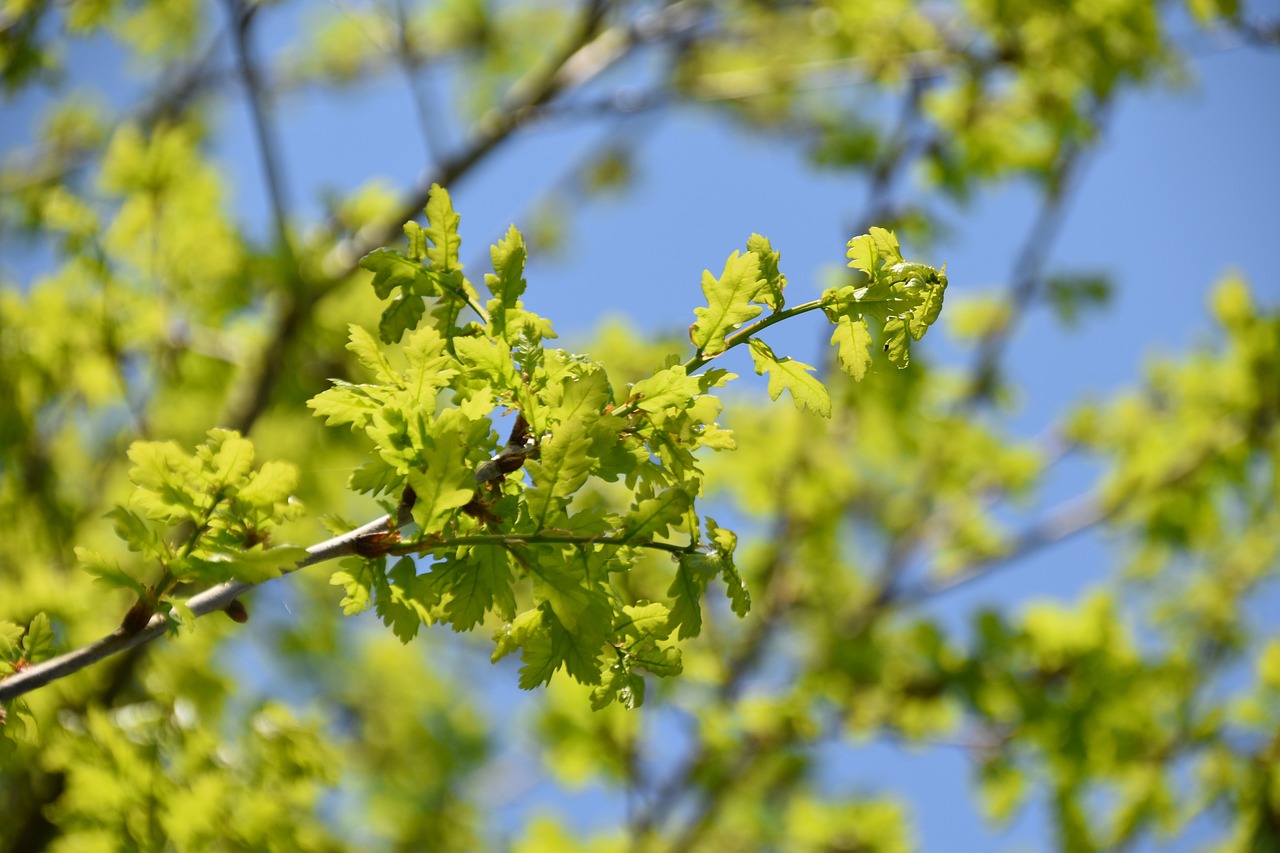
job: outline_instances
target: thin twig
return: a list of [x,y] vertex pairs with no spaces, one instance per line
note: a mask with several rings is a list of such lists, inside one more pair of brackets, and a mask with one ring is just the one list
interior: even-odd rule
[[1107,501],[1099,494],[1086,494],[1063,502],[1052,512],[1017,536],[1011,547],[1002,554],[972,564],[960,572],[921,585],[892,598],[895,605],[908,607],[936,597],[985,577],[1017,560],[1048,546],[1056,544],[1107,521],[1123,512],[1137,499],[1174,487],[1197,472],[1205,463],[1247,440],[1247,431],[1223,425],[1222,440],[1195,452],[1181,464],[1174,466],[1148,488],[1139,493],[1129,493],[1123,500]]
[[258,6],[246,6],[239,0],[226,0],[239,71],[242,77],[266,184],[278,242],[294,262],[290,267],[297,267],[288,228],[285,183],[277,138],[274,127],[268,119],[265,101],[265,89],[249,44],[250,30]]
[[[1065,222],[1072,190],[1079,184],[1086,152],[1085,143],[1072,141],[1067,143],[1060,155],[1036,218],[1014,263],[1008,299],[1010,310],[1009,319],[981,340],[977,358],[970,374],[968,392],[962,403],[967,407],[989,400],[996,389],[1000,361],[1019,322],[1039,295],[1044,283],[1044,271],[1057,236]],[[1105,125],[1109,104],[1104,102],[1097,106],[1093,118],[1099,129]]]
[[426,203],[432,184],[450,185],[488,155],[527,121],[536,110],[565,91],[583,86],[625,57],[636,45],[668,34],[677,33],[692,25],[689,17],[690,7],[684,3],[673,4],[644,26],[619,25],[597,32],[606,5],[600,0],[594,0],[587,8],[567,45],[547,64],[533,71],[514,86],[502,105],[489,112],[476,122],[465,148],[422,177],[401,204],[394,216],[365,226],[332,248],[321,263],[321,270],[326,277],[337,280],[351,273],[365,253],[394,239],[405,221],[418,217]]

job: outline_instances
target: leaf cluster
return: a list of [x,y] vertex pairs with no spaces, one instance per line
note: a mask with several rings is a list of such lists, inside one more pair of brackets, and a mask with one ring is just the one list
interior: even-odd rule
[[302,514],[302,505],[291,497],[297,486],[296,472],[290,464],[271,460],[254,469],[254,445],[234,430],[211,429],[205,442],[188,455],[175,442],[136,442],[129,448],[130,478],[135,487],[127,503],[115,506],[106,516],[112,520],[117,535],[137,556],[127,566],[90,548],[76,547],[81,566],[107,587],[129,589],[139,596],[125,623],[126,630],[139,630],[155,612],[167,612],[177,623],[191,620],[176,594],[185,589],[207,587],[233,579],[256,585],[293,568],[306,553],[301,547],[271,543],[271,529]]
[[[735,346],[748,342],[758,370],[771,372],[770,395],[789,389],[798,406],[830,415],[829,393],[807,366],[778,356],[756,335],[776,322],[822,307],[834,322],[857,323],[867,335],[867,319],[878,320],[888,339],[897,342],[899,325],[918,339],[937,316],[946,277],[929,267],[905,263],[890,232],[873,231],[886,260],[865,269],[873,284],[852,294],[833,291],[817,301],[786,309],[778,254],[766,238],[753,234],[744,253],[733,252],[719,277],[703,273],[706,307],[698,309],[689,336],[697,351],[685,364],[674,360],[622,390],[614,390],[602,362],[547,345],[553,326],[524,306],[526,243],[514,226],[490,251],[493,270],[483,281],[491,296],[484,306],[458,263],[458,221],[447,192],[436,186],[425,209],[426,225],[406,224],[408,251],[378,249],[363,261],[378,296],[387,300],[379,328],[381,342],[354,325],[348,347],[371,376],[367,383],[336,382],[309,404],[329,425],[346,425],[372,442],[371,454],[348,481],[356,492],[394,496],[412,516],[412,528],[381,538],[331,578],[344,589],[343,610],[351,614],[371,606],[403,642],[415,636],[420,625],[442,622],[461,632],[496,619],[494,660],[519,652],[521,687],[545,684],[559,668],[594,690],[592,704],[638,705],[644,697],[643,671],[665,677],[682,671],[680,642],[701,632],[703,597],[711,581],[723,578],[733,612],[746,615],[751,598],[733,562],[737,536],[697,510],[705,483],[699,450],[733,450],[733,436],[717,422],[721,406],[713,393],[735,375],[705,364]],[[632,599],[617,580],[654,552],[673,561],[665,600]],[[584,499],[609,489],[615,497],[608,503]],[[895,344],[895,363],[905,364],[905,344]],[[493,426],[512,424],[504,445]]]

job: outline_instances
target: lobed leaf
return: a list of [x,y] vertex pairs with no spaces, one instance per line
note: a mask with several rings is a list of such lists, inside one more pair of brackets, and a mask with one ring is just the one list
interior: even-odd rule
[[690,329],[690,339],[702,354],[713,356],[726,350],[725,338],[748,320],[761,314],[761,307],[752,303],[767,282],[762,276],[759,256],[752,252],[741,255],[735,251],[727,260],[721,276],[717,279],[708,270],[703,273],[702,289],[708,301],[708,308],[694,308],[697,319]]
[[437,184],[433,184],[430,190],[425,212],[427,223],[423,231],[432,244],[425,250],[432,269],[441,274],[461,270],[462,266],[459,262],[460,239],[458,233],[460,216],[454,211],[448,191]]
[[748,344],[757,374],[769,373],[768,394],[772,400],[776,400],[784,389],[789,391],[798,409],[808,409],[824,417],[831,417],[831,400],[826,387],[811,373],[815,368],[787,357],[778,358],[767,344],[753,337]]
[[28,663],[34,664],[39,663],[53,656],[55,639],[50,618],[43,612],[39,612],[33,617],[21,642],[21,648]]
[[831,343],[837,346],[837,361],[842,370],[856,381],[861,381],[865,376],[872,362],[870,350],[872,339],[866,321],[861,317],[854,319],[847,315],[839,315],[835,322],[835,329],[831,337]]
[[775,311],[782,309],[785,303],[783,292],[787,284],[786,276],[779,270],[780,252],[774,251],[767,237],[753,233],[747,240],[747,251],[757,255],[760,261],[760,273],[764,283],[754,299]]

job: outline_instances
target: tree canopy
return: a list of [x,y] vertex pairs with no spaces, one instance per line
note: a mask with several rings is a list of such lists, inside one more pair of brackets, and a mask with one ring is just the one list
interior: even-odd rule
[[[1037,845],[1074,852],[1201,844],[1218,851],[1280,850],[1280,644],[1274,600],[1280,548],[1280,310],[1238,272],[1202,284],[1205,336],[1107,399],[1056,399],[1050,428],[1032,437],[1019,428],[1013,340],[1035,310],[1084,325],[1130,283],[1054,265],[1053,247],[1123,96],[1180,81],[1190,61],[1174,33],[1190,23],[1266,55],[1280,42],[1280,26],[1233,2],[800,2],[344,2],[318,8],[284,3],[28,1],[0,10],[5,113],[42,115],[0,165],[0,850],[909,850],[920,846],[919,810],[877,772],[845,784],[857,755],[897,763],[913,751],[964,755],[975,809],[995,832],[1034,812]],[[783,241],[749,229],[724,245],[696,245],[704,271],[673,269],[668,256],[689,239],[653,217],[596,271],[601,288],[657,303],[666,333],[610,322],[558,339],[575,307],[558,293],[552,263],[582,249],[574,223],[599,204],[639,204],[646,116],[705,115],[733,133],[760,137],[864,191],[832,256],[796,264]],[[1030,565],[1041,553],[1085,531],[1105,536],[1105,564],[1083,597],[939,610],[952,591]],[[947,217],[1012,184],[1035,196],[1025,233],[990,235],[1015,257],[1004,289],[988,291],[945,266]],[[389,183],[376,159],[343,165],[342,141],[307,126],[307,104],[361,101],[356,135],[419,145],[417,178]],[[475,232],[458,188],[489,181],[482,197],[532,207],[493,240]],[[559,179],[522,146],[558,128],[583,147]],[[746,173],[735,188],[769,199],[778,175]],[[1053,477],[1073,463],[1085,487],[1063,500]],[[677,275],[683,301],[656,300],[657,282]],[[227,161],[239,127],[253,163]],[[598,815],[574,804],[583,789],[609,805]],[[102,91],[80,85],[106,61]],[[536,795],[547,807],[509,810]]]

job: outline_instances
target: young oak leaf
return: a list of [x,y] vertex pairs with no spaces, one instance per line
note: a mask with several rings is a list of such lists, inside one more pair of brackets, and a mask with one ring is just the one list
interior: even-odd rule
[[109,559],[88,548],[81,546],[75,546],[74,551],[82,569],[95,577],[98,583],[109,588],[127,588],[141,596],[146,594],[145,586],[123,570],[117,561]]
[[869,360],[861,351],[864,342],[869,340],[869,330],[864,326],[868,317],[883,323],[884,349],[891,363],[903,368],[909,363],[909,338],[919,340],[939,315],[947,282],[945,270],[903,260],[896,237],[886,229],[872,228],[868,234],[852,238],[848,245],[849,266],[865,273],[869,280],[866,285],[831,288],[823,294],[823,310],[837,327],[831,341],[840,347],[839,360],[843,369],[856,378],[864,377]]
[[597,661],[600,645],[592,646],[564,628],[551,610],[546,602],[521,614],[497,634],[495,649],[492,656],[494,663],[517,649],[521,652],[522,665],[520,669],[519,686],[523,689],[530,690],[548,682],[557,670],[563,665],[573,678],[584,684],[599,684],[601,677]]
[[671,526],[679,523],[694,501],[689,492],[680,487],[674,487],[661,492],[657,496],[640,501],[630,509],[622,521],[622,526],[626,531],[626,539],[646,541],[666,536]]
[[748,343],[757,375],[769,374],[768,393],[772,400],[776,400],[784,389],[790,392],[798,409],[808,409],[823,417],[831,417],[831,401],[827,389],[811,372],[816,368],[788,357],[778,358],[767,344],[753,337]]
[[783,292],[787,283],[786,275],[779,270],[780,253],[772,249],[769,238],[753,233],[747,241],[747,251],[759,256],[761,273],[764,283],[754,299],[775,311],[779,310],[785,305]]
[[39,663],[53,656],[55,639],[50,619],[44,612],[39,612],[33,618],[21,643],[23,654],[28,663]]
[[695,399],[703,390],[703,376],[688,376],[683,365],[675,365],[657,372],[652,376],[635,383],[631,388],[629,398],[635,400],[635,408],[650,414],[650,420],[657,426],[661,426],[668,418],[693,405]]
[[881,266],[899,263],[903,261],[898,241],[893,232],[877,227],[870,227],[869,233],[852,238],[847,245],[847,256],[850,260],[849,266],[863,271],[874,281]]
[[527,248],[519,231],[512,225],[504,237],[491,247],[490,252],[494,273],[485,275],[485,284],[494,297],[486,304],[489,315],[489,335],[493,338],[510,342],[523,324],[519,321],[523,313],[520,298],[525,290],[524,268],[527,257]]
[[633,664],[661,677],[670,677],[680,674],[683,668],[681,650],[672,646],[659,646],[655,639],[647,638],[630,647],[627,652]]
[[619,660],[601,674],[601,683],[591,691],[591,709],[598,712],[616,701],[628,710],[633,710],[643,704],[645,692],[645,683],[642,676],[632,671],[629,661]]
[[718,556],[692,552],[680,555],[675,576],[666,594],[672,601],[669,617],[669,630],[675,630],[679,639],[695,637],[700,633],[702,622],[701,601],[708,584],[720,569]]
[[372,572],[375,611],[401,642],[406,644],[415,637],[421,624],[433,621],[430,612],[420,597],[420,585],[413,559],[405,555],[384,575],[375,568]]
[[696,321],[690,328],[690,340],[705,357],[717,355],[726,349],[725,338],[747,321],[759,315],[763,309],[752,302],[767,283],[761,276],[760,257],[753,252],[740,255],[736,250],[727,260],[722,274],[718,280],[708,271],[703,272],[702,289],[708,301],[708,308],[695,308]]
[[398,342],[406,330],[416,328],[426,309],[425,298],[439,295],[436,283],[422,264],[392,249],[380,248],[365,255],[360,262],[360,267],[375,274],[371,285],[380,299],[392,298],[391,304],[384,308],[379,325],[379,336],[386,343]]
[[330,584],[343,587],[345,595],[340,604],[344,614],[349,616],[366,610],[370,604],[373,581],[372,576],[374,569],[370,560],[358,558],[347,558],[340,563],[345,569],[334,572],[331,576]]
[[534,485],[525,492],[527,513],[536,530],[543,528],[551,518],[586,481],[595,462],[588,452],[591,445],[587,424],[580,415],[560,423],[549,438],[542,442],[538,460],[526,462],[526,467]]
[[471,500],[475,492],[476,484],[472,468],[469,462],[467,440],[470,436],[472,426],[458,409],[448,410],[435,422],[427,425],[424,417],[419,413],[419,423],[424,424],[425,446],[420,448],[421,466],[409,470],[407,479],[417,496],[412,511],[414,519],[425,534],[441,530],[453,513]]
[[394,369],[385,356],[381,347],[369,332],[359,325],[349,324],[349,341],[346,348],[356,356],[358,361],[373,374],[380,384],[388,386],[398,386],[402,384]]
[[670,609],[662,602],[648,602],[643,600],[634,605],[623,605],[614,627],[614,634],[637,641],[648,638],[662,640],[668,637],[672,628],[670,621]]
[[426,255],[434,271],[444,274],[463,269],[458,259],[460,243],[458,232],[460,216],[455,212],[448,192],[438,184],[433,184],[430,190],[425,212],[427,224],[423,230],[432,245],[426,248]]
[[603,643],[611,630],[613,610],[602,587],[581,573],[581,566],[571,561],[565,561],[559,550],[543,548],[534,552],[529,564],[532,577],[532,590],[535,601],[547,604],[561,624],[569,631],[596,639],[597,645]]
[[749,591],[738,572],[733,558],[737,544],[737,535],[729,529],[720,527],[714,518],[707,516],[705,520],[706,532],[720,562],[721,576],[726,585],[732,611],[741,618],[749,612],[751,605],[751,599]]
[[[0,620],[0,667],[9,659],[19,657],[20,642],[26,631],[20,624]],[[6,671],[0,668],[0,673]]]
[[446,594],[448,598],[444,606],[444,613],[454,631],[468,631],[482,621],[486,612],[495,611],[505,620],[514,619],[516,603],[512,587],[511,554],[503,547],[481,545],[473,547],[434,565],[431,571],[422,577],[426,593],[433,600],[441,600]]
[[856,381],[861,381],[865,376],[872,362],[870,350],[872,338],[865,319],[860,317],[856,319],[841,314],[835,321],[835,328],[831,337],[831,343],[837,347],[837,361],[842,370]]

